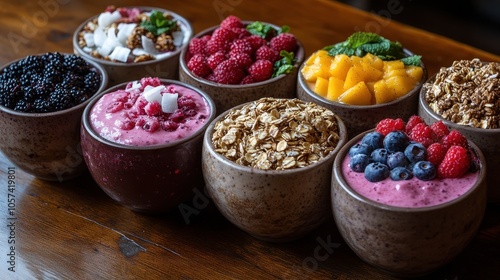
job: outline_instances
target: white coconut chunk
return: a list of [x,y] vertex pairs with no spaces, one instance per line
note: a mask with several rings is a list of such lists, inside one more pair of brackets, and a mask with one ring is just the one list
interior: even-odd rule
[[129,54],[130,54],[131,50],[125,47],[119,46],[117,46],[110,55],[109,54],[110,59],[122,62],[127,62]]
[[106,56],[110,54],[118,45],[118,43],[117,41],[113,39],[108,37],[103,44],[98,50],[98,53],[102,56]]
[[184,39],[184,32],[182,31],[175,31],[171,33],[173,34],[172,35],[174,40],[173,39],[173,44],[178,47],[183,45]]
[[136,27],[138,25],[135,23],[130,23],[128,24],[124,23],[120,23],[118,26],[118,31],[117,38],[120,43],[122,46],[126,45],[126,42],[128,38],[132,33]]
[[99,28],[98,28],[94,31],[93,36],[94,34],[94,42],[95,46],[100,47],[104,44],[104,40],[105,41],[107,37],[106,34],[103,29]]
[[95,46],[94,39],[94,34],[92,33],[85,33],[83,36],[84,41],[85,39],[85,43],[87,47],[91,47]]
[[155,101],[161,104],[162,100],[162,96],[161,93],[165,88],[165,86],[161,85],[159,86],[150,88],[146,87],[143,93],[144,98],[149,102],[155,102]]
[[118,45],[120,44],[118,40],[116,32],[116,28],[114,27],[112,27],[108,29],[107,34],[107,38],[112,40],[116,42],[114,43]]
[[148,54],[144,49],[140,48],[136,48],[132,50],[132,54],[136,56],[138,56]]
[[82,48],[84,52],[89,53],[93,50],[91,47],[84,47]]
[[162,95],[161,103],[162,111],[162,112],[167,113],[173,113],[177,108],[178,110],[178,105],[177,101],[178,97],[178,93],[166,93]]
[[108,12],[101,13],[98,17],[98,26],[100,26],[102,28],[106,27],[110,25],[121,18],[121,15],[118,10],[116,10],[112,13]]
[[135,90],[141,88],[142,85],[141,84],[139,81],[133,81],[131,87],[125,90],[127,91],[127,92]]
[[145,51],[149,54],[155,55],[160,53],[155,47],[155,45],[153,41],[149,38],[143,35],[142,34],[141,39],[142,45]]

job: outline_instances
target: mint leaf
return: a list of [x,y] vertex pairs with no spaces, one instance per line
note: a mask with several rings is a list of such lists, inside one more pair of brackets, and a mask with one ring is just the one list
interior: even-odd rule
[[287,74],[292,72],[293,70],[293,65],[295,64],[296,60],[295,56],[293,52],[289,52],[282,50],[281,52],[280,50],[280,55],[282,58],[274,63],[273,72],[273,73],[272,77],[276,77],[282,74]]
[[280,30],[279,29],[278,34],[283,33],[288,33],[290,31],[290,27],[285,25],[286,26],[282,26]]
[[420,66],[421,62],[421,56],[419,55],[414,55],[412,56],[406,57],[401,59],[401,60],[405,65]]
[[256,21],[246,26],[246,28],[251,34],[261,36],[259,37],[266,38],[271,31],[275,31],[270,25],[264,24],[258,21]]
[[349,47],[353,48],[354,49],[359,47],[365,44],[372,43],[379,43],[386,39],[384,39],[384,38],[379,35],[374,33],[364,32],[356,32],[351,35],[347,40]]
[[151,32],[156,36],[158,36],[165,33],[169,34],[170,33],[177,27],[177,21],[168,19],[162,14],[164,13],[154,10],[153,10],[150,15],[149,19],[142,22],[141,22],[140,26],[145,28],[147,31]]

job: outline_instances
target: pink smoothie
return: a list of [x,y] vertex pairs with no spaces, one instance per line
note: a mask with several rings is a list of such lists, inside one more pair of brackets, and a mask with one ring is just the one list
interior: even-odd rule
[[[143,94],[148,82],[143,79],[141,84],[137,82],[128,84],[126,89],[122,89],[103,95],[96,103],[92,109],[90,118],[94,130],[101,136],[116,143],[134,146],[148,146],[169,143],[190,136],[200,129],[206,122],[210,115],[210,109],[204,98],[196,92],[188,88],[173,84],[160,84],[166,87],[160,94],[177,94],[177,109],[171,113],[164,113],[161,109],[159,102],[148,102]],[[151,80],[156,87],[160,82],[155,78]],[[150,109],[148,103],[154,103],[156,110]]]
[[433,206],[450,201],[459,197],[465,193],[474,185],[478,178],[480,172],[468,173],[461,178],[443,179],[436,179],[429,181],[423,181],[414,177],[410,180],[394,181],[389,178],[382,181],[373,183],[368,181],[364,176],[364,173],[353,172],[349,166],[349,157],[345,156],[342,166],[343,176],[347,184],[360,194],[374,201],[392,206],[407,207],[413,208]]

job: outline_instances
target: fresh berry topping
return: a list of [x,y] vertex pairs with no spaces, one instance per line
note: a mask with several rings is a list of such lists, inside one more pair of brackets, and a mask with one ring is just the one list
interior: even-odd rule
[[273,72],[273,63],[267,60],[257,60],[248,68],[248,72],[253,78],[256,82],[258,82],[263,81],[268,79],[272,76]]
[[251,35],[251,33],[244,27],[235,27],[230,29],[236,34],[236,38],[241,39],[245,38]]
[[229,15],[220,23],[220,27],[228,29],[235,28],[240,28],[244,27],[244,25],[239,17],[233,15]]
[[412,115],[409,119],[406,124],[405,130],[407,134],[410,134],[413,129],[416,125],[420,123],[424,123],[423,119],[419,116],[417,115]]
[[370,162],[370,157],[364,154],[358,154],[350,158],[350,162],[349,165],[352,170],[359,173],[364,172],[366,167]]
[[245,75],[244,71],[232,60],[226,60],[221,63],[215,68],[213,72],[215,80],[219,83],[224,84],[239,84]]
[[190,42],[188,47],[191,55],[201,54],[204,55],[206,54],[206,50],[207,40],[199,38],[193,38]]
[[227,59],[226,55],[221,51],[219,51],[215,53],[210,55],[207,59],[207,63],[208,67],[212,70],[214,70],[219,64]]
[[293,35],[289,33],[281,33],[274,37],[269,41],[269,46],[273,49],[278,51],[285,50],[288,52],[294,52],[297,46],[297,41],[294,35]]
[[143,123],[142,128],[146,131],[151,132],[151,133],[156,131],[157,130],[161,127],[157,119],[149,118],[150,119],[146,119],[144,125]]
[[438,140],[443,138],[444,136],[448,135],[450,131],[449,131],[448,127],[444,124],[444,122],[440,120],[440,121],[435,122],[430,126],[438,138]]
[[373,150],[369,145],[361,143],[357,143],[350,148],[349,152],[349,156],[352,157],[357,154],[361,154],[370,155]]
[[444,158],[445,155],[447,150],[445,146],[440,143],[436,143],[438,142],[432,144],[427,147],[427,161],[428,161],[432,163],[436,166],[440,166],[439,165]]
[[438,167],[438,176],[441,178],[457,178],[461,177],[469,170],[471,161],[467,149],[461,146],[451,146],[448,150],[442,162]]
[[179,124],[171,120],[168,120],[161,123],[161,125],[162,129],[166,131],[174,131],[178,128]]
[[388,153],[386,149],[382,148],[380,148],[373,151],[370,156],[371,156],[371,161],[373,162],[377,162],[381,163],[386,164],[387,162]]
[[241,81],[240,84],[251,84],[255,82],[255,81],[251,75],[249,75],[245,76]]
[[253,50],[255,51],[262,46],[267,44],[267,41],[263,38],[257,35],[251,35],[245,38],[251,45]]
[[178,106],[179,108],[184,109],[192,109],[196,108],[196,104],[194,100],[189,96],[180,96],[177,100]]
[[395,152],[390,154],[389,154],[387,158],[387,164],[388,166],[391,170],[398,167],[404,167],[408,166],[409,162],[405,155],[404,156],[404,152]]
[[383,142],[384,148],[390,153],[392,153],[400,151],[404,151],[409,141],[408,136],[403,131],[397,130],[395,131],[390,132],[384,137]]
[[387,165],[381,163],[375,162],[367,165],[364,172],[364,175],[367,180],[371,182],[376,182],[381,181],[389,177],[390,173],[390,171]]
[[437,173],[435,165],[428,161],[418,161],[413,167],[413,173],[415,177],[419,179],[424,181],[428,181],[433,179],[435,178]]
[[414,177],[411,171],[405,167],[396,167],[390,171],[390,178],[395,181],[408,180]]
[[107,106],[106,111],[106,112],[111,113],[115,113],[121,111],[124,107],[124,103],[120,101],[116,101],[116,102],[111,103]]
[[267,60],[268,60],[274,63],[274,62],[278,61],[281,57],[278,51],[275,50],[266,45],[263,45],[256,50],[255,55],[256,60],[262,60],[260,59]]
[[426,147],[433,143],[437,141],[437,137],[433,130],[426,124],[424,123],[417,123],[410,132],[409,137],[411,141],[419,142],[420,143]]
[[190,71],[192,71],[194,75],[202,77],[206,77],[209,73],[210,74],[211,70],[208,65],[207,62],[206,58],[202,55],[200,54],[196,54],[188,61],[187,66]]
[[244,53],[250,55],[252,54],[252,48],[251,44],[247,41],[243,39],[238,39],[236,40],[235,40],[231,43],[230,48],[229,55],[231,56],[235,54],[239,54]]
[[124,121],[120,124],[120,128],[124,130],[130,130],[134,128],[135,126],[135,122],[132,120],[128,119]]
[[446,148],[450,148],[450,147],[455,145],[460,146],[467,148],[468,146],[468,142],[466,138],[457,130],[451,130],[447,135],[442,138],[441,142]]
[[384,136],[380,133],[375,131],[374,132],[370,132],[368,133],[362,138],[361,143],[364,144],[368,145],[371,149],[372,150],[378,149],[379,148],[383,148],[383,140]]
[[404,131],[405,127],[404,121],[402,119],[398,118],[399,119],[393,119],[388,118],[381,120],[376,126],[375,130],[385,136],[386,135],[391,132],[401,130],[399,131]]
[[409,161],[414,163],[420,161],[422,161],[426,159],[426,149],[422,144],[417,142],[418,143],[411,143],[405,148],[404,153],[406,157]]
[[145,113],[149,116],[153,116],[158,115],[162,113],[162,109],[161,105],[157,102],[149,102],[144,108]]
[[238,65],[240,68],[244,69],[248,68],[253,63],[252,59],[250,55],[246,53],[232,53],[234,54],[230,54],[230,60],[233,60],[237,66]]

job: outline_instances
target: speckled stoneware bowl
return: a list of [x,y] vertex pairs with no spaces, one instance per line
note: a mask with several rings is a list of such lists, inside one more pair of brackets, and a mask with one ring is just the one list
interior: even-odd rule
[[185,33],[183,44],[182,48],[177,48],[170,56],[160,59],[134,63],[129,63],[115,62],[94,57],[80,47],[78,43],[79,39],[78,34],[88,22],[93,20],[100,15],[94,16],[85,21],[78,27],[73,35],[73,47],[75,54],[82,55],[86,60],[91,60],[101,65],[109,75],[109,86],[113,86],[122,83],[139,79],[145,76],[149,76],[170,79],[178,79],[179,67],[179,57],[182,49],[186,47],[190,39],[194,34],[192,26],[189,21],[177,13],[167,10],[155,7],[134,6],[125,8],[138,8],[142,11],[151,11],[155,10],[163,12],[167,12],[173,16],[180,24],[182,29]]
[[[343,177],[341,165],[351,146],[361,140],[365,133],[355,137],[341,149],[334,162],[331,195],[334,218],[339,231],[350,248],[362,259],[368,263],[390,274],[402,277],[415,277],[427,274],[450,262],[463,250],[472,239],[480,226],[486,205],[486,168],[481,164],[478,180],[470,190],[457,199],[434,206],[419,208],[410,208],[390,206],[369,199],[361,195],[348,185]],[[475,144],[469,143],[477,153],[482,164],[485,158]]]
[[[314,102],[331,110],[339,115],[343,119],[348,131],[349,139],[365,131],[374,127],[381,120],[387,118],[397,119],[398,118],[407,119],[413,115],[417,115],[418,103],[418,94],[421,87],[427,78],[427,71],[425,66],[422,62],[423,74],[421,81],[406,95],[388,103],[363,106],[345,104],[329,100],[321,96],[308,87],[307,82],[301,73],[301,71],[305,64],[304,62],[299,69],[297,81],[297,97],[302,100]],[[405,53],[409,56],[414,54],[405,49]]]
[[203,180],[201,168],[201,153],[203,137],[203,133],[215,116],[215,106],[210,97],[200,90],[175,80],[161,79],[163,84],[173,84],[188,88],[196,92],[202,96],[210,110],[210,116],[206,117],[207,122],[197,131],[190,136],[165,144],[146,146],[133,146],[121,144],[107,140],[98,134],[92,127],[90,119],[90,113],[93,106],[104,94],[125,88],[127,83],[120,84],[106,90],[90,103],[84,111],[81,129],[81,139],[83,156],[93,178],[101,189],[115,201],[134,211],[153,214],[168,212],[196,194],[196,189],[201,190],[203,186]]
[[[488,170],[487,174],[488,188],[488,202],[500,203],[500,175],[498,171],[500,170],[500,129],[482,129],[464,125],[460,125],[447,120],[435,112],[429,106],[425,99],[426,89],[423,87],[420,93],[419,100],[418,115],[420,115],[425,122],[432,123],[440,120],[444,122],[449,128],[458,130],[467,138],[474,142],[481,150],[485,156]],[[433,83],[436,75],[434,75],[429,79],[428,83]]]
[[[95,96],[106,88],[108,79],[106,71],[99,65],[91,61],[87,61],[100,73],[101,81],[99,88],[93,97],[78,105],[65,110],[47,113],[28,113],[16,111],[0,105],[0,150],[13,164],[29,174],[41,179],[51,181],[64,181],[77,177],[87,170],[81,154],[80,137],[80,130],[81,117],[85,107]],[[9,65],[18,61],[17,59],[1,68],[0,72]]]
[[[326,157],[314,164],[298,168],[283,170],[263,170],[237,164],[214,150],[212,139],[215,123],[222,119],[229,112],[227,111],[215,119],[207,129],[204,138],[202,156],[202,166],[207,192],[219,210],[229,221],[242,230],[259,239],[271,242],[285,242],[297,239],[307,234],[331,217],[331,209],[329,195],[332,166],[335,156],[347,139],[346,129],[340,118],[336,117],[338,123],[340,139],[335,149]],[[244,104],[234,107],[234,109],[240,109]]]
[[[295,53],[296,61],[293,71],[287,74],[283,74],[265,81],[243,85],[229,85],[216,83],[199,77],[195,75],[188,69],[187,64],[189,60],[188,53],[188,48],[183,49],[180,56],[179,79],[181,81],[193,85],[209,94],[214,101],[218,112],[221,113],[235,106],[264,97],[287,98],[292,98],[296,97],[296,86],[298,69],[304,60],[305,54],[304,47],[297,38],[298,49]],[[193,37],[198,38],[211,34],[219,26],[215,26],[202,31]],[[271,25],[276,29],[280,29],[276,25],[265,23]],[[248,24],[248,21],[242,21]]]

